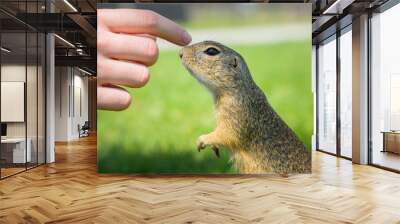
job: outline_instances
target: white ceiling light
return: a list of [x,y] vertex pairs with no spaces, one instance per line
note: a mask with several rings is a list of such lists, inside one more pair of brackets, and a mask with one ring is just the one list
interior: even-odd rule
[[69,6],[74,12],[78,12],[78,10],[67,0],[63,0],[65,4]]
[[84,54],[83,53],[83,50],[78,48],[77,50],[76,48],[76,52],[80,55]]
[[84,73],[90,76],[94,75],[93,74],[89,72],[78,67],[78,71],[79,70]]
[[73,48],[75,48],[75,45],[65,39],[60,36],[56,34],[53,35],[63,42],[69,46]]
[[322,14],[342,14],[344,9],[354,2],[356,0],[337,0],[325,10],[324,11]]
[[12,51],[6,48],[2,47],[0,48],[2,52],[3,51],[7,53],[10,53]]

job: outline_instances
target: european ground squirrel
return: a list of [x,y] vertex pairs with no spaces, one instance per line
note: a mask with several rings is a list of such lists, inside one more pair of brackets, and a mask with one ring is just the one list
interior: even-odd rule
[[182,62],[189,72],[212,93],[215,104],[217,126],[213,132],[199,137],[197,143],[199,151],[209,145],[219,157],[219,149],[222,145],[231,150],[233,161],[240,173],[258,174],[265,173],[277,173],[285,176],[291,173],[311,173],[311,154],[296,135],[272,108],[261,89],[256,85],[244,60],[237,52],[217,42],[211,41],[204,41],[183,48],[180,53]]

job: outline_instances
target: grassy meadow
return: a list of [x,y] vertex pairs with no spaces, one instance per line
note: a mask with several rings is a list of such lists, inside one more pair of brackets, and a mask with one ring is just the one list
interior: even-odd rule
[[[199,153],[196,148],[196,140],[198,136],[211,132],[215,127],[215,118],[211,94],[192,77],[184,68],[180,62],[177,51],[161,51],[158,62],[151,68],[151,80],[144,88],[130,90],[133,99],[131,108],[121,112],[98,111],[98,170],[102,173],[218,173],[236,173],[235,169],[231,167],[228,150],[221,150],[221,157],[217,158],[211,149],[207,149]],[[241,54],[246,60],[255,81],[266,94],[269,101],[274,108],[310,149],[313,124],[313,114],[311,84],[311,45],[309,41],[266,44],[229,46]]]

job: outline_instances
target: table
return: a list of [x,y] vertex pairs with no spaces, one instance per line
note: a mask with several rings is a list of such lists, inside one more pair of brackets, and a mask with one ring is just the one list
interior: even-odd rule
[[381,152],[390,152],[398,154],[400,154],[400,133],[398,130],[397,132],[393,131],[385,131],[380,133],[383,133],[383,151]]
[[[31,162],[31,146],[32,142],[30,138],[27,138],[26,141],[28,143],[26,149],[26,154],[25,151],[25,138],[4,138],[6,139],[1,139],[2,154],[2,158],[6,158],[4,154],[12,154],[12,158],[11,155],[7,156],[6,161],[12,163],[22,163]],[[10,150],[10,146],[14,146],[11,148]]]

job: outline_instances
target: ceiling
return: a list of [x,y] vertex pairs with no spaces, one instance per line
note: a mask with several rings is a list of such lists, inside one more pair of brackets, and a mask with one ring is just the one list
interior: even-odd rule
[[[2,34],[2,46],[12,50],[2,60],[6,59],[13,62],[24,61],[25,57],[29,60],[36,57],[38,51],[40,51],[44,44],[37,44],[36,35],[46,32],[51,32],[56,34],[55,43],[56,65],[69,66],[77,66],[96,74],[96,0],[48,0],[47,6],[45,0],[0,0],[0,23]],[[2,56],[6,53],[2,51]]]
[[305,2],[312,3],[312,31],[313,43],[315,44],[326,38],[331,35],[337,31],[337,29],[340,29],[352,23],[352,17],[371,11],[377,8],[389,0],[309,0]]

